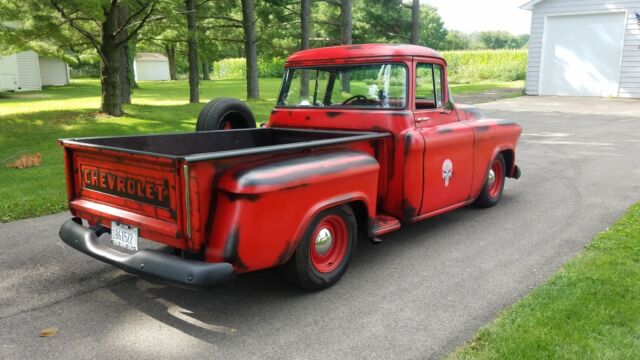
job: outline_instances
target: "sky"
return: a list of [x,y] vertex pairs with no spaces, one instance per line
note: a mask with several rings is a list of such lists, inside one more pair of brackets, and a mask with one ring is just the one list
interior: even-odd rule
[[438,11],[444,22],[446,28],[452,30],[457,30],[468,33],[476,31],[505,30],[517,34],[530,33],[530,22],[531,12],[518,8],[528,0],[421,0],[421,3],[428,3],[438,8]]

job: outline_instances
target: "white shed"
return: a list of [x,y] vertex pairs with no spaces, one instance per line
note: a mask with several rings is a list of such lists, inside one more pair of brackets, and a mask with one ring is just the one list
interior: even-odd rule
[[49,58],[40,56],[33,51],[26,51],[0,57],[0,90],[19,91],[26,91],[41,90],[41,86],[51,85],[60,86],[69,84],[69,69],[67,64],[58,59]]
[[525,4],[520,8],[532,11],[525,93],[532,95],[553,95],[640,98],[640,0],[533,0]]
[[134,68],[135,80],[170,80],[169,63],[167,57],[159,53],[138,53],[134,60]]

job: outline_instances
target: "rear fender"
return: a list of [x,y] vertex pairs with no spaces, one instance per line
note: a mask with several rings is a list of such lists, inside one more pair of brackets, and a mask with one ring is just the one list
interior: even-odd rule
[[207,261],[226,261],[232,263],[237,272],[252,271],[276,266],[285,263],[294,251],[307,226],[317,214],[327,208],[354,201],[364,202],[370,217],[374,217],[378,183],[379,164],[372,156],[358,151],[340,150],[317,153],[307,153],[279,159],[247,168],[230,171],[220,179],[211,236],[205,255]]

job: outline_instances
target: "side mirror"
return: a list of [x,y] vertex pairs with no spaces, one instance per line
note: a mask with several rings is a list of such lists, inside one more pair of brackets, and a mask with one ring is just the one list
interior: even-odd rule
[[447,113],[452,111],[455,109],[455,105],[451,100],[447,100],[447,101],[444,105],[444,107],[442,113]]

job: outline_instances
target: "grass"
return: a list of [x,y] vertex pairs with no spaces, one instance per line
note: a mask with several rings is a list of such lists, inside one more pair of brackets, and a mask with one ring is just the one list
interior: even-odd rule
[[450,85],[451,91],[454,95],[461,95],[477,93],[481,93],[491,91],[504,89],[505,90],[512,90],[516,91],[521,90],[524,86],[524,82],[522,79],[517,81],[483,81],[475,83],[469,84],[454,84]]
[[535,290],[528,296],[505,311],[493,322],[479,331],[474,340],[452,354],[449,359],[640,359],[640,203],[631,207],[623,218],[607,231],[602,233],[588,246],[584,252],[569,262],[543,286]]
[[[61,149],[55,141],[60,138],[170,132],[168,131],[193,131],[197,115],[207,100],[220,96],[245,98],[245,80],[222,80],[201,82],[201,104],[188,104],[188,83],[184,81],[160,82],[140,82],[140,88],[134,91],[133,104],[125,106],[126,116],[116,118],[96,114],[100,104],[100,86],[97,80],[82,79],[73,81],[70,86],[45,88],[42,92],[14,93],[0,93],[0,222],[4,222],[62,211],[66,209],[66,191]],[[249,102],[258,122],[266,121],[275,102],[281,79],[267,78],[260,80],[260,91],[262,99]],[[42,166],[18,170],[5,167],[6,159],[39,151],[42,156]],[[506,83],[487,83],[451,87],[454,93],[466,93],[513,85]]]
[[[100,88],[98,80],[74,80],[71,86],[46,88],[41,92],[6,94],[0,100],[0,161],[7,163],[6,159],[25,153],[41,152],[42,166],[25,169],[12,169],[0,165],[0,222],[58,212],[66,209],[66,191],[61,149],[56,142],[58,138],[168,132],[173,131],[192,131],[195,127],[195,121],[203,104],[188,104],[188,85],[187,81],[163,82],[140,82],[140,88],[134,92],[133,104],[125,106],[126,116],[116,118],[96,114],[100,104]],[[201,102],[220,96],[245,97],[245,82],[236,80],[204,81],[201,87]],[[249,102],[258,122],[267,120],[279,88],[280,79],[262,79],[260,85],[263,100]]]

